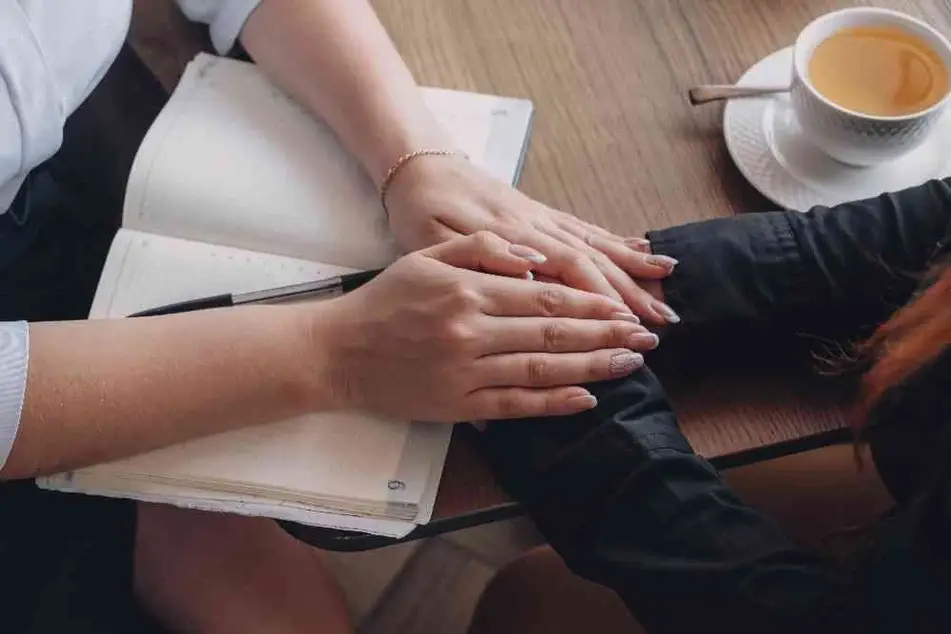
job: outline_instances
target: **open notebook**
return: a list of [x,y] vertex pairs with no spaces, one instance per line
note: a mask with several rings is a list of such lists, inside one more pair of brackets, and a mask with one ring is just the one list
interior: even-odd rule
[[[267,81],[254,65],[202,54],[190,63],[179,85],[140,147],[128,184],[122,227],[112,245],[91,311],[91,318],[116,317],[172,302],[221,293],[249,291],[323,278],[347,271],[382,267],[398,256],[374,188],[328,127],[318,123]],[[356,412],[311,415],[205,438],[127,459],[38,480],[43,488],[171,503],[187,507],[269,516],[301,523],[400,536],[430,518],[451,432],[450,427],[384,419]],[[434,89],[423,89],[427,103],[460,149],[504,181],[516,181],[528,138],[532,109],[528,101]]]

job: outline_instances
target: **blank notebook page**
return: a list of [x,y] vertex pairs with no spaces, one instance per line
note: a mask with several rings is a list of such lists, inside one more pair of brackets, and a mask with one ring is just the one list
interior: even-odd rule
[[[400,254],[387,227],[375,186],[327,125],[318,122],[270,84],[254,65],[202,55],[191,63],[173,97],[147,135],[136,158],[126,197],[124,227],[363,269],[380,268]],[[423,96],[459,148],[480,164],[484,160],[493,128],[495,105],[508,102],[502,98],[426,88]]]
[[146,309],[186,300],[220,294],[253,291],[322,279],[353,271],[348,268],[227,247],[212,245],[123,229],[114,240],[90,314],[90,318],[121,317]]

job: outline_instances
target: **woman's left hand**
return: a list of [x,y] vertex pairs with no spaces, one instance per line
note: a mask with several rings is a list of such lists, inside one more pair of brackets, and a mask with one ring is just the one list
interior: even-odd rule
[[641,287],[635,280],[658,280],[669,276],[677,262],[665,256],[651,254],[646,239],[625,239],[570,215],[550,208],[528,197],[461,157],[424,156],[407,163],[394,180],[386,195],[391,227],[398,241],[406,250],[415,250],[443,242],[457,236],[488,230],[511,242],[531,246],[546,256],[546,261],[537,265],[534,271],[577,289],[599,293],[623,301],[643,320],[659,325],[680,321],[675,312]]

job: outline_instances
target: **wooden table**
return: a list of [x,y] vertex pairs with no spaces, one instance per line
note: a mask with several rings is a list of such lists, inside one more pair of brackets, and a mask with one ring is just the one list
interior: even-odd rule
[[[798,31],[818,14],[862,3],[825,0],[375,0],[378,13],[421,84],[531,98],[538,109],[521,188],[531,196],[624,235],[641,235],[648,229],[773,207],[745,182],[729,158],[722,137],[722,106],[691,108],[684,97],[689,86],[704,83],[731,83],[760,58],[793,42]],[[763,376],[706,374],[689,378],[662,375],[689,441],[699,453],[723,467],[814,447],[845,437],[842,395],[818,391],[813,383],[777,371]],[[513,510],[512,502],[498,489],[472,443],[457,432],[451,447],[432,524],[416,534],[429,534],[502,517]],[[951,33],[951,9],[945,0],[895,1],[870,3],[912,13]],[[347,547],[363,548],[368,542],[358,538]]]
[[[760,58],[793,42],[797,32],[818,14],[863,3],[825,0],[372,0],[379,14],[421,84],[531,98],[538,109],[521,188],[537,199],[625,235],[641,235],[648,229],[773,207],[744,181],[727,155],[722,136],[720,106],[690,108],[685,97],[687,88],[698,83],[731,83]],[[729,466],[817,446],[844,437],[842,397],[782,371],[718,372],[714,363],[709,370],[686,378],[679,373],[662,374],[685,433],[697,451],[720,466]],[[514,512],[514,505],[495,485],[491,475],[460,427],[452,443],[432,523],[413,535],[420,536],[486,521]],[[913,13],[951,34],[951,10],[946,0],[895,0],[869,3]],[[311,529],[293,530],[309,541],[335,548],[363,548],[381,544],[356,535],[327,541]]]

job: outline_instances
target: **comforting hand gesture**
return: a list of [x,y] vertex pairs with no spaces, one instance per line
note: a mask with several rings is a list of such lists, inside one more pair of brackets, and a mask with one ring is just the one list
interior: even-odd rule
[[540,254],[484,231],[405,256],[365,287],[332,303],[331,382],[344,405],[416,420],[452,421],[569,414],[594,407],[596,401],[580,384],[625,376],[643,365],[641,352],[657,345],[657,337],[640,325],[622,302],[601,295],[526,279],[531,268],[546,266]]
[[392,230],[405,249],[413,250],[440,243],[455,236],[488,230],[514,243],[529,246],[546,255],[547,261],[535,268],[539,274],[578,289],[599,293],[623,302],[645,321],[658,325],[680,321],[677,315],[640,286],[636,280],[657,280],[669,276],[677,262],[665,256],[650,254],[645,240],[622,238],[570,215],[550,208],[533,200],[493,177],[463,158],[449,157],[421,157],[405,166],[386,195]]

